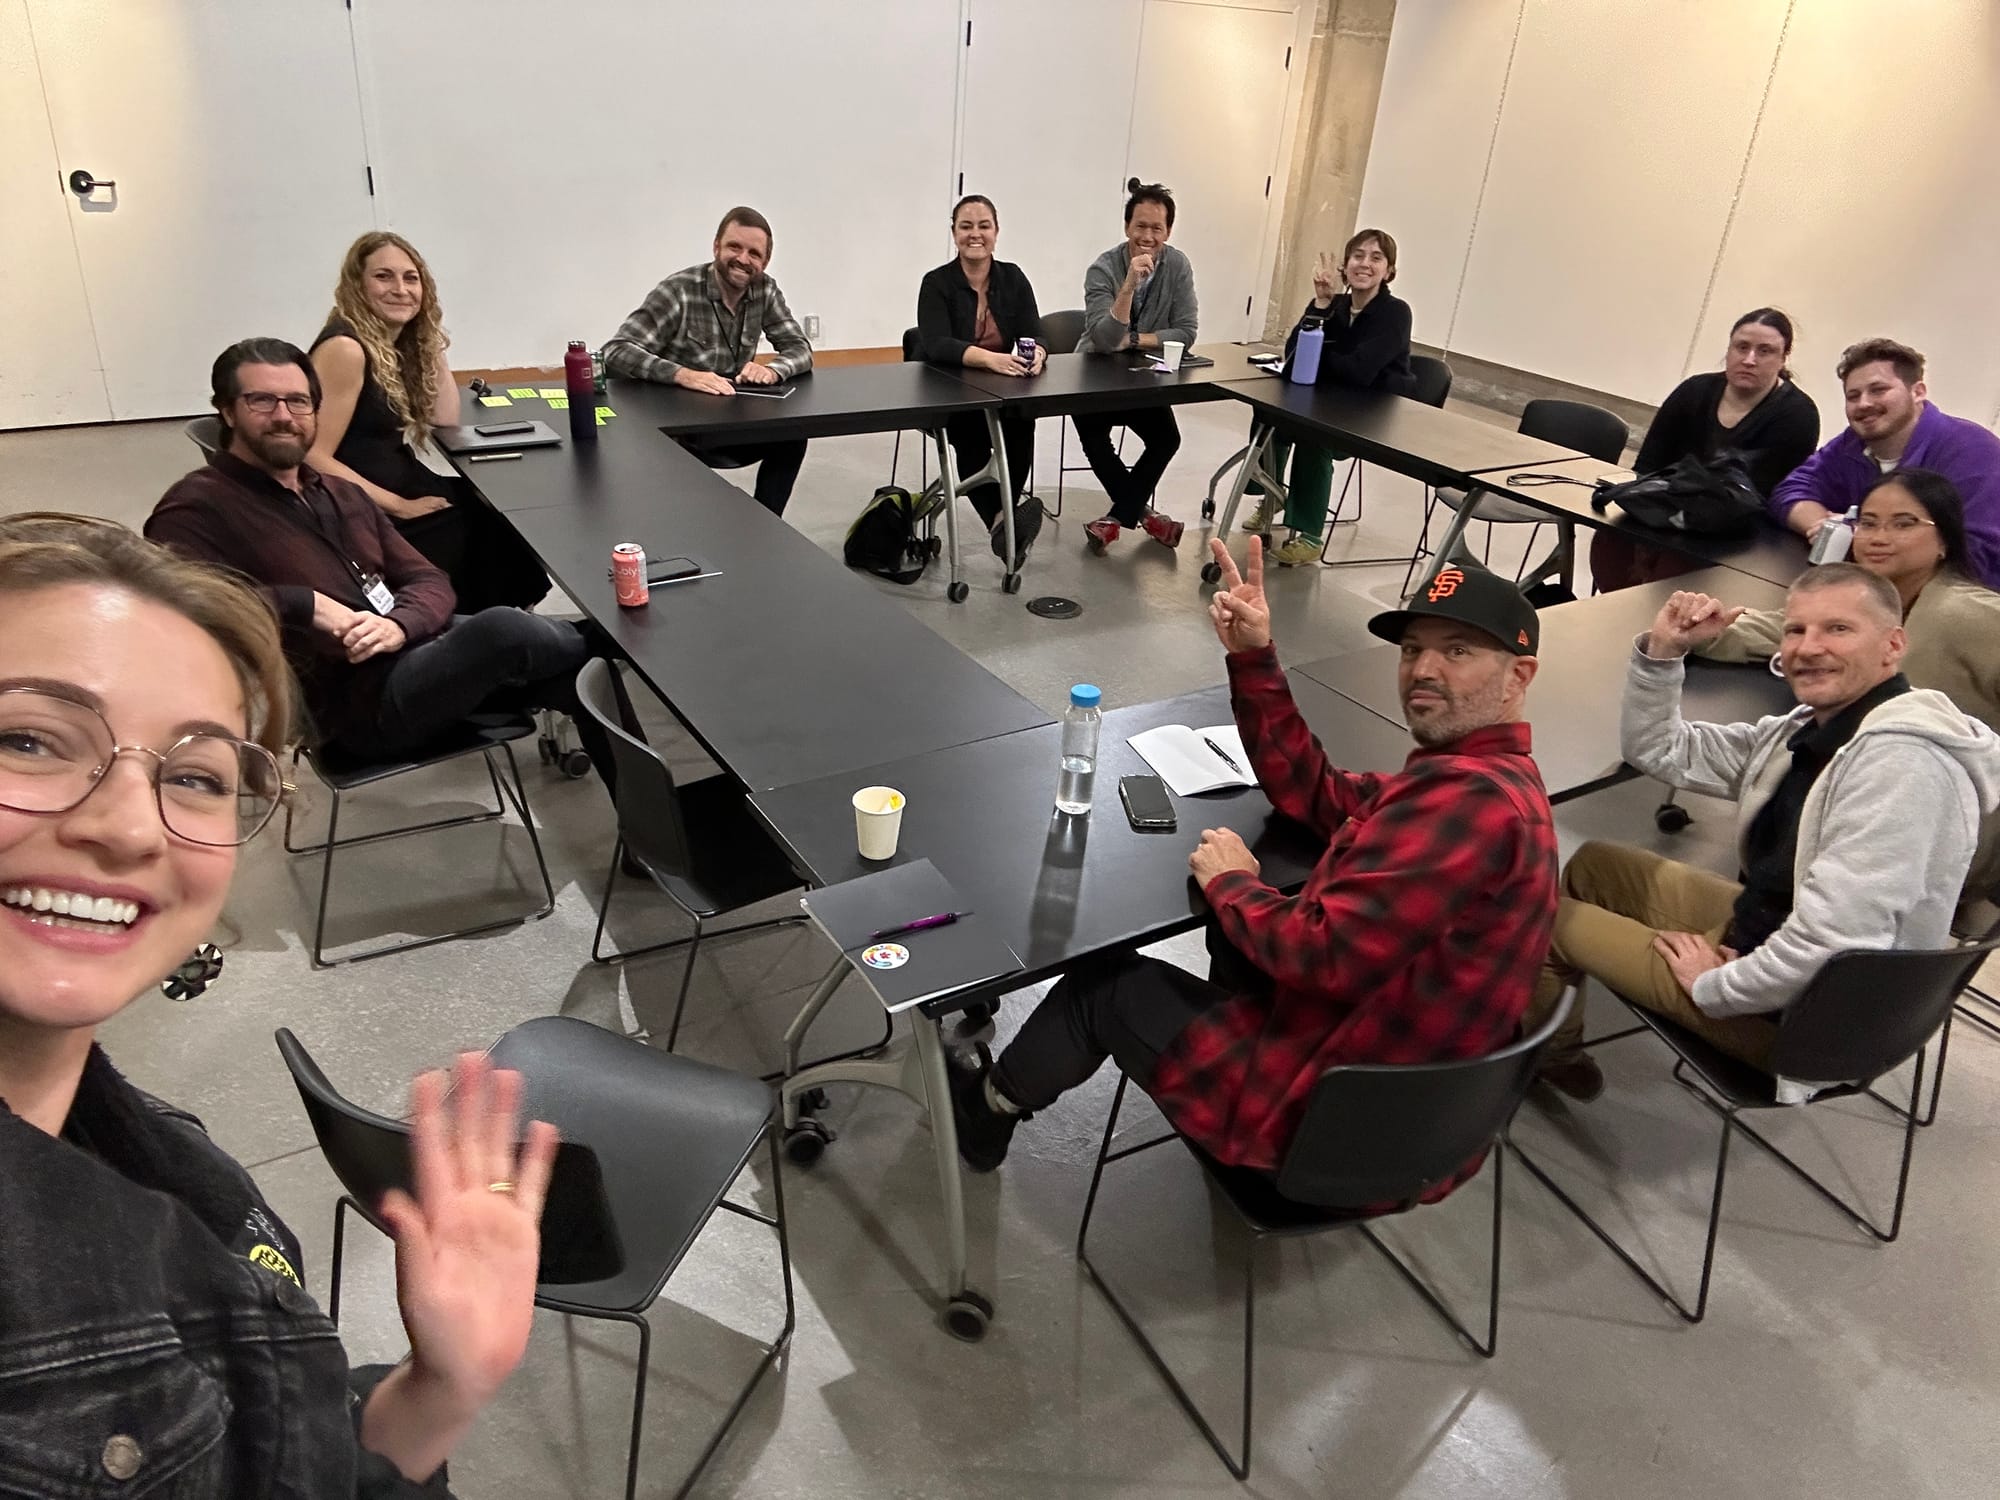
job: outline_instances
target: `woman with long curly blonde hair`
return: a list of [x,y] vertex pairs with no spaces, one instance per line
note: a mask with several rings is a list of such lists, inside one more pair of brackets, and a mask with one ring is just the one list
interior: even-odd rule
[[392,520],[404,538],[448,575],[467,613],[494,605],[532,606],[549,591],[548,578],[510,533],[486,517],[429,442],[432,429],[460,421],[460,393],[445,355],[448,344],[435,282],[421,255],[402,235],[373,230],[355,239],[343,259],[328,320],[312,345],[311,356],[324,388],[317,441],[307,458],[313,469],[355,481]]

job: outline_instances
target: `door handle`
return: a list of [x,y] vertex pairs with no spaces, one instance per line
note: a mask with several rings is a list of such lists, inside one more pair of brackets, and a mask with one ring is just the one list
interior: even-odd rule
[[78,169],[69,174],[68,185],[71,191],[81,197],[86,197],[99,188],[116,189],[115,181],[95,179],[90,171],[83,169]]

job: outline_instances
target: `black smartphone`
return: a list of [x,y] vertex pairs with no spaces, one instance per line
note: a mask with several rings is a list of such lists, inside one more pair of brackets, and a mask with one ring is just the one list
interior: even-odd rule
[[1131,826],[1137,831],[1174,831],[1177,826],[1176,812],[1166,785],[1158,776],[1147,774],[1134,774],[1120,777],[1119,794]]
[[526,421],[509,422],[474,426],[474,430],[478,435],[490,437],[531,433],[534,428],[534,423]]
[[681,556],[649,560],[646,569],[646,577],[649,585],[661,584],[695,576],[702,571],[701,564],[690,558]]

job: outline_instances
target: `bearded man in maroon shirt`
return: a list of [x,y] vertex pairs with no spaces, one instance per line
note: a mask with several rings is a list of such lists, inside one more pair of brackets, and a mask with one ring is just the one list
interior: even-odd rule
[[1184,1137],[1224,1164],[1271,1170],[1279,1165],[1319,1074],[1337,1063],[1413,1063],[1480,1056],[1514,1040],[1550,938],[1558,897],[1558,857],[1550,807],[1532,752],[1524,698],[1537,669],[1538,619],[1515,585],[1473,564],[1444,563],[1401,608],[1373,617],[1370,631],[1400,645],[1399,692],[1416,747],[1397,775],[1340,771],[1299,717],[1272,643],[1260,543],[1253,537],[1242,575],[1220,542],[1211,543],[1226,586],[1211,599],[1210,616],[1225,651],[1234,713],[1260,785],[1275,808],[1324,836],[1328,847],[1299,893],[1289,896],[1260,880],[1258,862],[1235,832],[1207,829],[1188,863],[1211,908],[1209,978],[1127,951],[1070,971],[1052,989],[989,1071],[953,1070],[960,1155],[978,1172],[998,1167],[1020,1122],[1090,1077],[1108,1056],[1150,1094]]

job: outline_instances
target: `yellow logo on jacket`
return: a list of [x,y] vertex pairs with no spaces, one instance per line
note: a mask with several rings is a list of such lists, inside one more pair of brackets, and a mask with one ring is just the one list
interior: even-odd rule
[[274,1247],[265,1243],[257,1243],[247,1253],[247,1259],[253,1264],[281,1275],[292,1281],[296,1285],[303,1286],[299,1277],[283,1254]]

